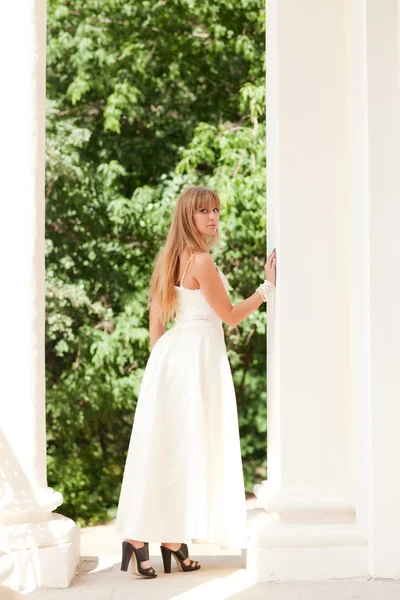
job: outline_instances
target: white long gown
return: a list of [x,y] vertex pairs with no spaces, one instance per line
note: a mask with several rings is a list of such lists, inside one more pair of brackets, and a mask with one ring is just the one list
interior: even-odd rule
[[[163,334],[153,347],[144,372],[135,414],[120,496],[115,527],[125,538],[153,542],[217,543],[224,548],[242,548],[247,546],[246,509],[235,392],[229,361],[227,356],[222,321],[208,303],[202,291],[176,286],[178,296],[178,310],[173,327]],[[217,266],[224,285],[228,291],[228,280]]]

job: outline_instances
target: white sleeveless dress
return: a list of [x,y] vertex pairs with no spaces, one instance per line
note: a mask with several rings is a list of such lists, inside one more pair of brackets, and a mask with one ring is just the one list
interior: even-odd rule
[[[146,366],[140,389],[122,483],[115,527],[125,538],[153,542],[217,543],[224,548],[242,548],[247,546],[246,509],[235,393],[230,366],[226,351],[222,322],[206,300],[202,291],[175,286],[178,294],[178,309],[173,327],[163,334],[153,347]],[[228,292],[228,280],[217,266],[220,277]]]

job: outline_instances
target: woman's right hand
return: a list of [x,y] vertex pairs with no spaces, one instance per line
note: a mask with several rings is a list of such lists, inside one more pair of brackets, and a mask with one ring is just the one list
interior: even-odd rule
[[269,255],[264,267],[266,278],[269,281],[276,285],[276,250],[274,249]]

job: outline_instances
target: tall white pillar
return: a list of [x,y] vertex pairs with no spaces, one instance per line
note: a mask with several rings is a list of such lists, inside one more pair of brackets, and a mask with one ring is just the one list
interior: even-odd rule
[[28,0],[24,2],[9,2],[4,7],[1,22],[0,45],[2,84],[0,103],[1,132],[0,139],[1,170],[2,224],[0,239],[1,278],[0,311],[2,321],[0,347],[0,462],[1,468],[0,491],[0,551],[11,554],[15,567],[7,582],[12,587],[67,587],[74,573],[79,557],[79,534],[74,522],[52,511],[62,503],[62,495],[47,487],[46,472],[44,330],[45,307],[44,252],[45,69],[45,41],[46,7],[44,0]]
[[400,421],[400,372],[398,367],[400,328],[397,301],[400,291],[400,279],[396,276],[400,259],[400,238],[396,224],[400,222],[400,179],[398,167],[400,163],[400,127],[399,12],[400,2],[385,0],[378,3],[373,0],[350,0],[349,5],[349,103],[350,113],[349,124],[351,179],[350,185],[353,202],[353,295],[352,304],[353,322],[354,412],[355,438],[356,512],[357,524],[368,531],[368,575],[375,577],[400,578],[400,528],[400,483],[396,473],[396,461],[400,454],[400,441],[398,425]]
[[359,526],[368,529],[368,515],[370,498],[369,467],[370,458],[369,431],[370,409],[370,318],[369,243],[368,158],[368,119],[367,96],[366,11],[365,0],[350,0],[349,5],[349,50],[350,54],[349,69],[349,128],[351,177],[350,186],[353,204],[353,288],[352,309],[353,331],[353,371],[355,446],[355,487],[356,519]]
[[398,462],[400,458],[400,370],[399,366],[400,350],[400,315],[398,301],[400,294],[400,278],[399,274],[400,256],[400,128],[399,3],[394,0],[366,1],[367,104],[368,116],[368,179],[369,228],[368,240],[370,317],[369,428],[369,494],[368,519],[370,542],[370,568],[372,576],[400,578],[400,479],[398,475]]
[[254,490],[267,511],[255,518],[251,526],[251,542],[247,554],[247,566],[254,569],[257,580],[306,579],[367,575],[367,532],[355,522],[353,417],[352,320],[352,208],[349,190],[350,165],[348,130],[348,25],[345,0],[305,0],[297,3],[290,0],[269,0],[267,7],[267,92],[268,232],[269,246],[277,248],[277,293],[268,310],[268,480]]

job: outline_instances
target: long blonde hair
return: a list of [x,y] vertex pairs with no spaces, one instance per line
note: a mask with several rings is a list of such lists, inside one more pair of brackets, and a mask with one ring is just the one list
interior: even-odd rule
[[194,213],[203,207],[209,209],[215,207],[220,208],[220,198],[214,190],[201,186],[193,186],[184,190],[177,200],[170,227],[165,244],[157,254],[149,288],[148,302],[150,303],[153,297],[157,299],[158,315],[164,325],[175,317],[177,306],[177,291],[174,286],[178,284],[180,268],[180,258],[186,246],[190,248],[190,254],[197,252],[210,252],[211,248],[219,244],[220,240],[220,234],[217,228],[213,235],[208,237],[205,243],[202,239],[194,223]]

